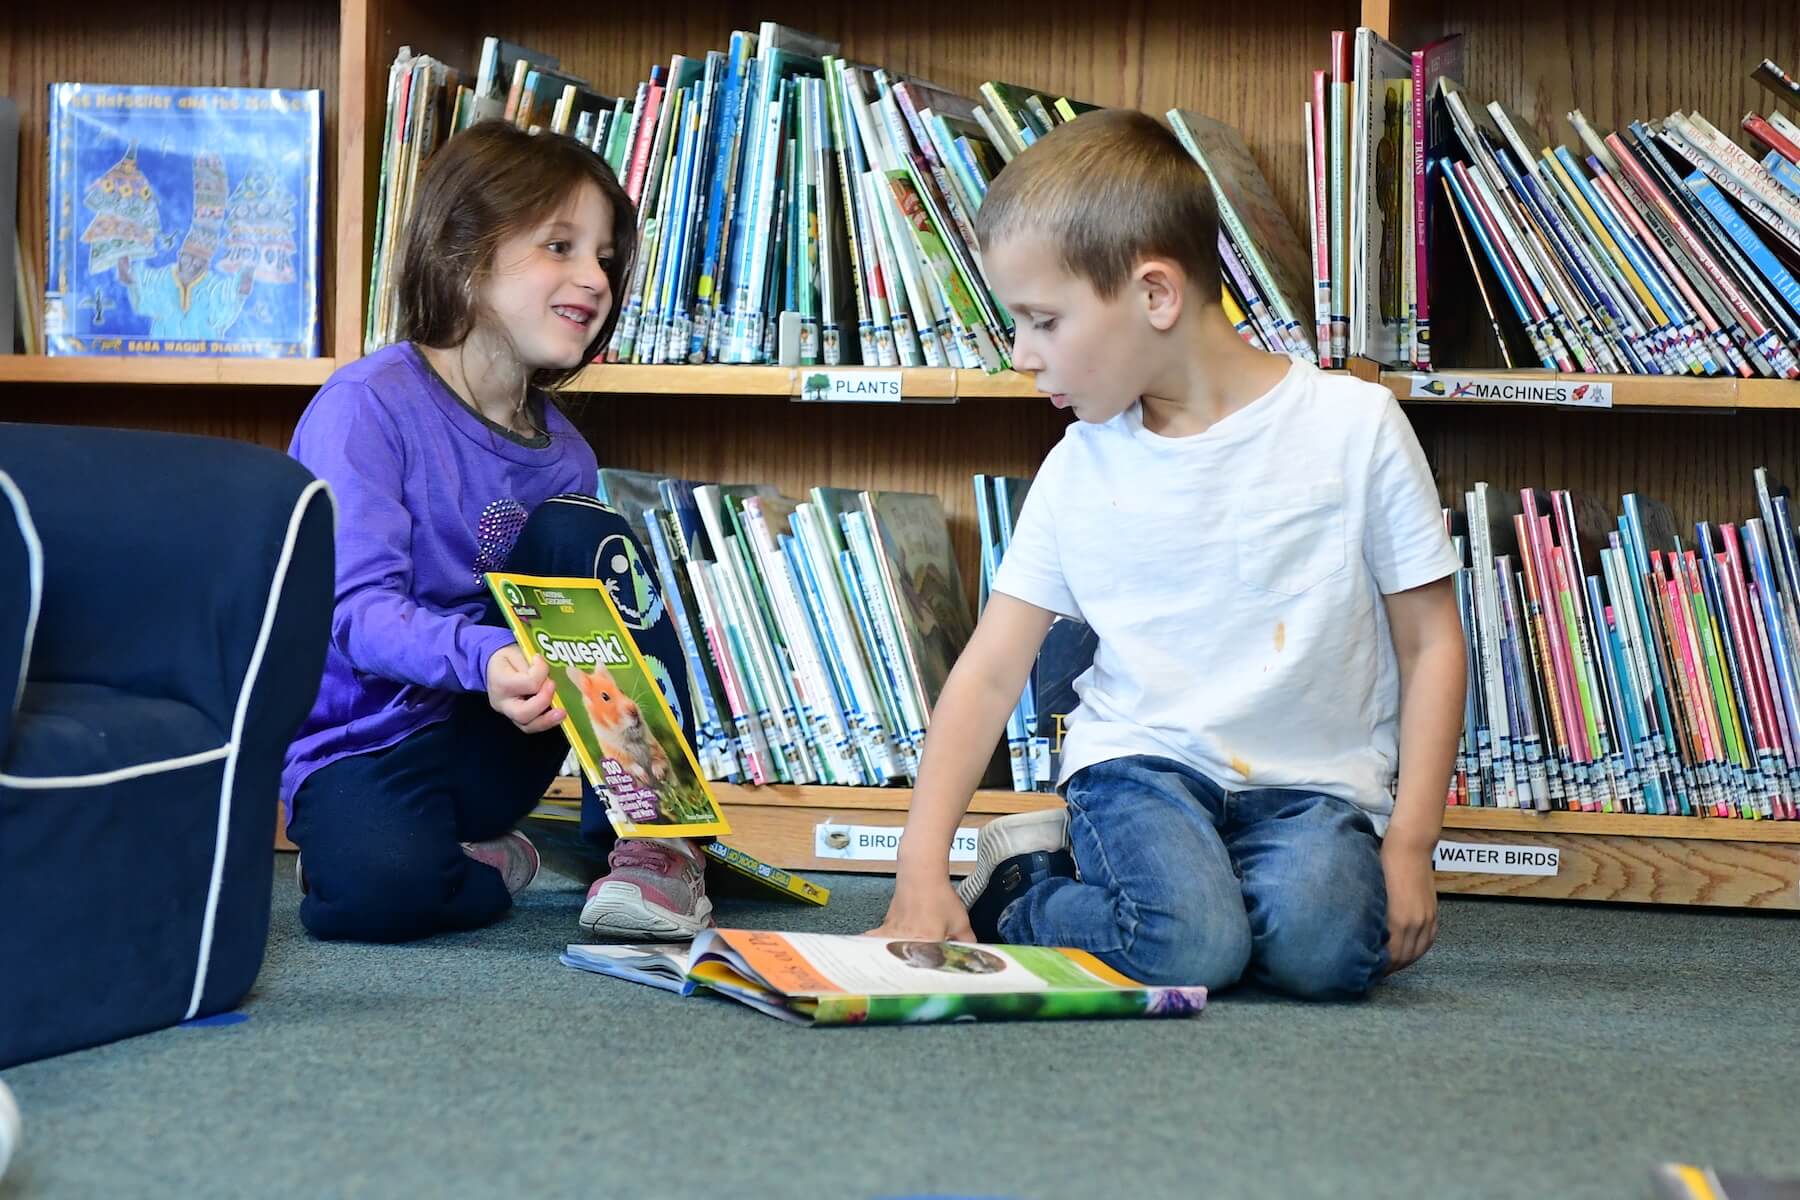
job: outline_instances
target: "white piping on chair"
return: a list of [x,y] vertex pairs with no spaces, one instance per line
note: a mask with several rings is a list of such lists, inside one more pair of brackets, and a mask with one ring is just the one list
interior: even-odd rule
[[173,758],[154,761],[87,775],[51,777],[22,777],[0,773],[0,786],[22,790],[53,790],[104,786],[131,779],[183,769],[226,758],[236,749],[232,743],[211,749]]
[[[183,1019],[192,1019],[201,1002],[207,978],[230,825],[230,802],[248,706],[263,660],[301,524],[312,497],[324,491],[330,506],[330,494],[324,481],[314,480],[302,490],[291,513],[284,542],[272,580],[263,620],[243,682],[234,715],[219,800],[214,861],[198,951],[195,976],[190,1002]],[[331,510],[335,529],[335,508]]]
[[0,471],[0,493],[4,494],[12,507],[27,550],[30,596],[16,691],[10,701],[11,711],[16,714],[21,703],[40,609],[44,567],[42,545],[24,497],[14,481],[4,471]]

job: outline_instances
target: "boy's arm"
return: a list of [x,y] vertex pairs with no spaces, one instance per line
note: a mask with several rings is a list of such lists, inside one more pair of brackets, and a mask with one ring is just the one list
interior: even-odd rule
[[975,632],[949,676],[931,716],[909,815],[899,851],[896,891],[885,919],[874,935],[926,939],[974,940],[965,910],[950,883],[946,866],[953,839],[1014,707],[1018,704],[1033,662],[1056,614],[1003,593],[992,593]]
[[1388,897],[1390,971],[1401,969],[1423,955],[1435,939],[1437,908],[1432,857],[1442,826],[1446,796],[1462,725],[1466,688],[1463,632],[1452,580],[1448,577],[1383,597],[1398,662],[1400,693],[1399,764],[1396,803],[1381,850]]

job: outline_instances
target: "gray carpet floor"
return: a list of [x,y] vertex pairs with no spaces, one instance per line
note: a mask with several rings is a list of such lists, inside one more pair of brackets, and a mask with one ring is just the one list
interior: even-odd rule
[[[1800,1061],[1791,1026],[1800,964],[1800,922],[1780,915],[1446,899],[1438,948],[1363,1004],[1310,1006],[1248,991],[1225,993],[1193,1021],[1050,1023],[840,1030],[794,1028],[727,1001],[670,994],[561,967],[555,956],[577,934],[578,884],[546,873],[507,920],[489,929],[395,948],[318,944],[299,930],[290,858],[277,859],[273,927],[265,965],[238,1025],[173,1029],[7,1072],[24,1113],[24,1142],[0,1198],[205,1196],[970,1197],[1648,1197],[1650,1165],[1672,1159],[1800,1177]],[[880,918],[891,882],[838,875],[826,910],[740,899],[721,902],[722,924],[859,933]]]

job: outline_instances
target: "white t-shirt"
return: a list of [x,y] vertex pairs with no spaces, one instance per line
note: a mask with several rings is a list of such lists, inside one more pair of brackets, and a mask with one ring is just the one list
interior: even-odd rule
[[1128,755],[1156,755],[1186,763],[1230,791],[1254,787],[1303,788],[1352,800],[1385,828],[1397,762],[1398,670],[1381,596],[1441,579],[1458,568],[1424,453],[1391,391],[1347,376],[1329,376],[1296,359],[1276,388],[1197,435],[1170,439],[1144,429],[1140,404],[1102,425],[1074,423],[1041,465],[995,580],[993,590],[1090,623],[1099,638],[1094,664],[1075,684],[1081,702],[1067,723],[1060,783],[1085,766]]

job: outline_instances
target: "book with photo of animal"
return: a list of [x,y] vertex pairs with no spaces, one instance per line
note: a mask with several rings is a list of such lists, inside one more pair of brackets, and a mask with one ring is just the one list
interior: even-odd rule
[[729,827],[669,704],[689,702],[640,652],[604,583],[597,580],[490,573],[486,578],[528,660],[545,659],[564,719],[562,724],[586,778],[604,802],[610,822],[622,837],[711,837],[729,833]]

